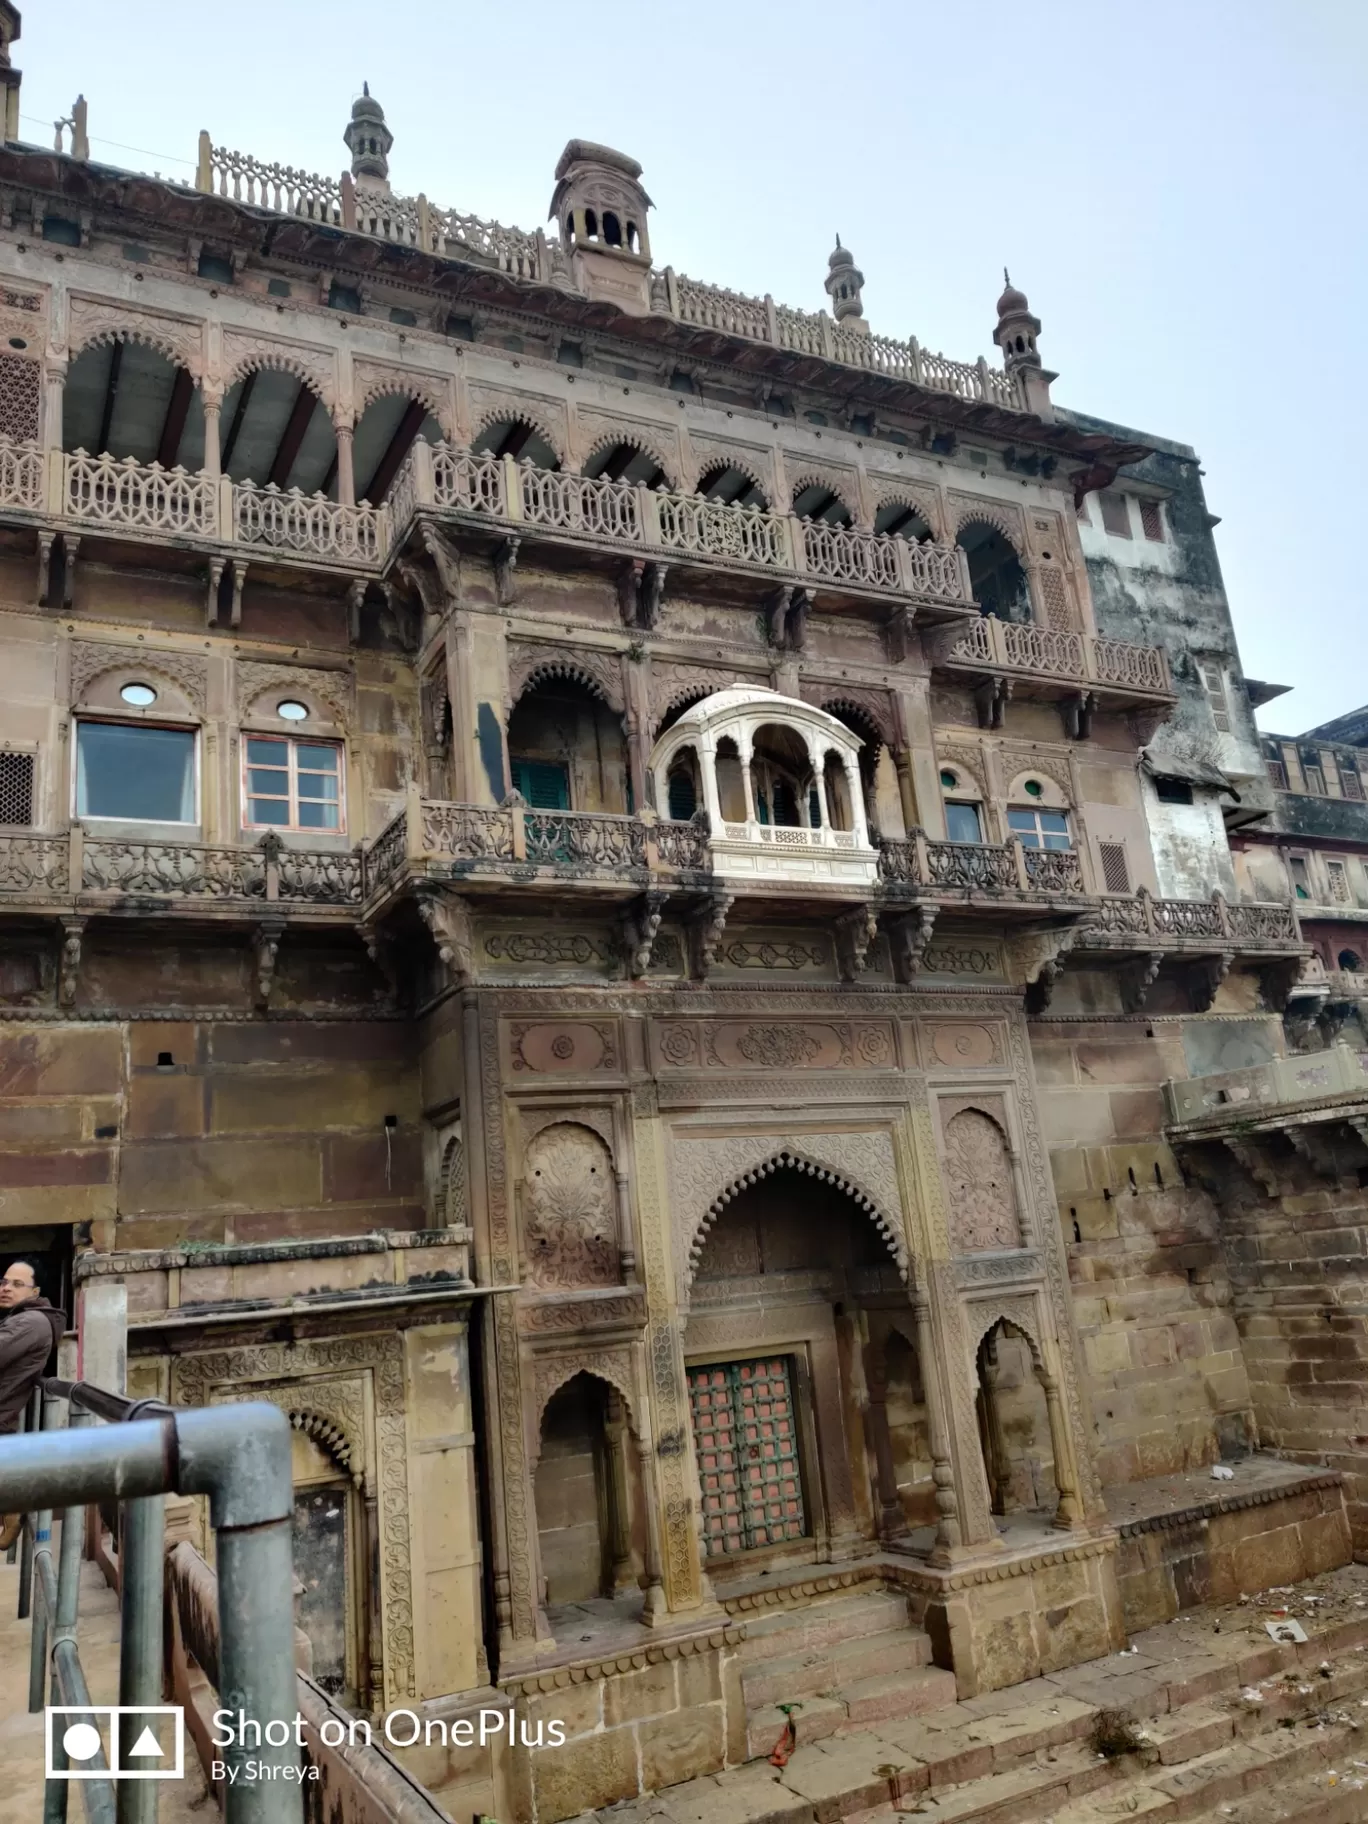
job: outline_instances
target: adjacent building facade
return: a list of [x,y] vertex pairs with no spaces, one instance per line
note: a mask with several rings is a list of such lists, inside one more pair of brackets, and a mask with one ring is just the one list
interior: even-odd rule
[[[641,168],[615,150],[572,139],[556,167],[549,229],[525,234],[391,191],[385,115],[367,94],[354,104],[340,182],[202,143],[193,188],[16,143],[0,149],[0,1174],[4,1246],[42,1254],[54,1289],[127,1305],[130,1385],[174,1400],[273,1399],[296,1426],[302,1617],[320,1677],[359,1709],[415,1703],[448,1720],[492,1701],[568,1725],[568,1743],[411,1757],[443,1802],[549,1821],[748,1758],[782,1722],[755,1669],[814,1606],[898,1591],[907,1638],[888,1647],[913,1706],[1010,1683],[1118,1647],[1127,1628],[1268,1568],[1251,1547],[1189,1551],[1118,1519],[1117,1488],[1275,1444],[1290,1461],[1355,1469],[1347,1434],[1278,1378],[1277,1246],[1234,1248],[1226,1209],[1258,1209],[1262,1145],[1166,1085],[1278,1066],[1311,947],[1292,894],[1259,860],[1273,805],[1191,450],[1056,408],[1027,298],[1008,283],[992,329],[1000,364],[958,362],[870,330],[851,252],[831,253],[820,312],[690,281],[653,255]],[[1263,1522],[1294,1575],[1349,1552],[1339,1481],[1310,1475]]]

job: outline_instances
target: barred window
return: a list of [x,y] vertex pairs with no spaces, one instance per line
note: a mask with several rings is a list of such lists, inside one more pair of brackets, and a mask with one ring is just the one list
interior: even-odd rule
[[1199,659],[1197,663],[1202,684],[1209,701],[1216,729],[1220,732],[1230,732],[1231,726],[1229,706],[1223,669],[1219,660]]
[[1364,789],[1361,775],[1356,766],[1351,763],[1341,760],[1340,765],[1341,786],[1345,798],[1360,801],[1364,800]]
[[0,752],[0,825],[15,827],[31,827],[33,820],[33,804],[35,757],[32,753],[8,750]]
[[39,433],[40,363],[34,359],[7,353],[0,355],[0,434],[18,441],[35,441]]
[[1099,843],[1099,854],[1105,891],[1112,894],[1129,894],[1131,890],[1125,843],[1104,841]]
[[1141,498],[1139,502],[1142,527],[1145,539],[1156,542],[1164,542],[1165,537],[1162,507],[1160,502]]
[[[1288,790],[1288,781],[1286,768],[1282,760],[1268,759],[1266,763],[1267,772],[1271,782],[1276,789],[1284,791]],[[1346,795],[1354,795],[1347,792]]]
[[1341,860],[1327,860],[1326,867],[1331,903],[1346,904],[1351,903],[1351,895],[1346,863]]

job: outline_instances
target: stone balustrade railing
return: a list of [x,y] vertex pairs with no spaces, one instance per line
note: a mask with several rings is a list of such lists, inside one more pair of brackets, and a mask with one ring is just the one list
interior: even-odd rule
[[1154,939],[1159,943],[1189,940],[1217,948],[1248,946],[1300,947],[1302,939],[1295,907],[1289,903],[1230,901],[1218,892],[1208,901],[1156,897],[1143,888],[1131,896],[1104,895],[1096,901],[1096,908],[1080,940],[1088,947],[1108,947],[1115,938]]
[[396,480],[389,505],[396,537],[415,511],[426,509],[476,515],[506,522],[510,530],[533,526],[555,536],[620,546],[645,556],[778,572],[798,580],[842,584],[969,607],[972,597],[965,554],[957,545],[920,544],[899,538],[632,484],[547,470],[506,457],[482,455],[420,440],[413,446]]
[[[208,133],[200,132],[195,188],[253,207],[359,233],[436,256],[471,261],[537,284],[573,284],[570,256],[558,238],[439,208],[422,195],[410,198],[356,186],[348,172],[337,181],[213,144]],[[985,362],[965,363],[922,349],[915,337],[902,340],[845,328],[824,311],[805,312],[692,279],[668,267],[650,272],[651,309],[684,324],[759,342],[1008,410],[1027,410],[1013,377]]]
[[519,802],[489,807],[430,800],[413,794],[364,853],[364,895],[369,899],[410,866],[420,873],[443,867],[464,873],[485,869],[543,869],[555,874],[615,879],[638,874],[644,882],[652,873],[707,871],[710,866],[707,832],[701,822],[679,823],[600,813],[534,810]]
[[905,841],[883,840],[879,852],[879,875],[888,885],[917,887],[934,895],[941,892],[958,894],[1017,895],[1055,899],[1078,899],[1086,894],[1079,854],[1074,850],[1034,850],[1016,839],[1000,845],[933,840],[917,829]]
[[87,895],[115,895],[136,899],[279,903],[283,905],[348,906],[358,904],[361,896],[361,852],[292,849],[275,837],[249,848],[89,835],[79,823],[60,836],[26,831],[0,832],[0,896],[64,900]]
[[1029,623],[1013,623],[986,615],[968,628],[942,661],[948,665],[991,669],[1122,689],[1165,695],[1172,693],[1166,658],[1161,649],[1075,631],[1057,631]]

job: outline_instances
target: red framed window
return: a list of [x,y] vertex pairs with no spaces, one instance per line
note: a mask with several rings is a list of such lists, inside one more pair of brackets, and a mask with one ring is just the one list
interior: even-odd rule
[[284,737],[245,735],[244,740],[244,822],[246,828],[310,832],[342,833],[345,829],[344,783],[341,745]]

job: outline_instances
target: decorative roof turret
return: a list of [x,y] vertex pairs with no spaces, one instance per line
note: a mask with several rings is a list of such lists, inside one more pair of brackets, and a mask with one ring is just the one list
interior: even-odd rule
[[868,332],[868,325],[863,321],[862,288],[865,281],[863,273],[859,270],[850,251],[842,247],[838,233],[835,248],[828,258],[829,271],[824,283],[825,289],[832,300],[832,310],[836,321],[848,329]]
[[363,94],[353,103],[350,121],[342,136],[351,154],[351,171],[353,178],[374,188],[388,190],[388,154],[393,144],[393,136],[386,123],[383,108],[370,94],[367,82],[363,84]]
[[16,142],[19,138],[19,101],[21,74],[11,63],[11,45],[19,38],[21,30],[21,13],[12,0],[0,0],[0,105],[3,109],[3,138],[5,142]]
[[1049,396],[1049,384],[1057,375],[1044,369],[1037,345],[1042,323],[1031,312],[1027,296],[1011,283],[1009,272],[1004,267],[1004,289],[997,303],[997,324],[993,332],[993,341],[1002,350],[1005,373],[1015,378],[1018,393],[1026,409],[1048,419],[1054,416]]
[[611,299],[625,310],[649,310],[650,248],[646,214],[652,204],[640,182],[641,166],[629,156],[594,142],[572,139],[566,146],[555,168],[556,185],[549,214],[559,227],[562,245],[571,260],[578,286],[587,293]]

